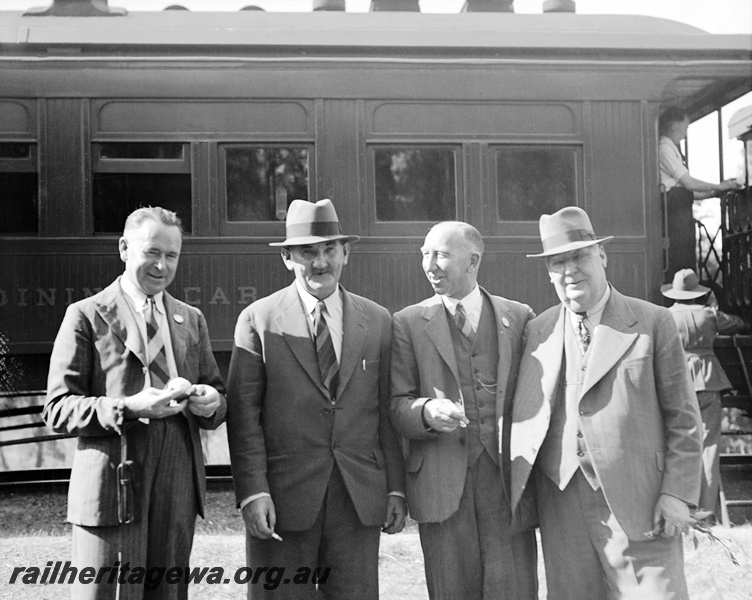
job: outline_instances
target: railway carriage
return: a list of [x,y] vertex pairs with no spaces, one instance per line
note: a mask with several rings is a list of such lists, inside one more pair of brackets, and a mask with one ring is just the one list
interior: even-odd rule
[[235,319],[244,306],[290,282],[271,242],[283,238],[286,208],[293,199],[332,198],[347,233],[360,235],[342,282],[394,311],[431,293],[421,270],[417,251],[428,228],[439,219],[461,219],[478,226],[488,243],[480,280],[491,292],[527,302],[539,312],[556,301],[542,266],[524,256],[538,249],[538,216],[572,203],[587,209],[599,234],[618,236],[609,246],[609,277],[623,293],[658,301],[665,245],[657,157],[657,117],[664,107],[677,104],[699,118],[752,90],[752,41],[749,36],[713,35],[679,23],[649,17],[558,14],[461,13],[452,15],[401,13],[150,12],[108,17],[54,17],[0,11],[0,326],[8,354],[22,369],[26,389],[42,389],[52,343],[67,305],[100,289],[123,271],[115,248],[126,214],[140,205],[161,205],[177,211],[186,227],[181,264],[170,292],[205,312],[220,365],[227,365]]

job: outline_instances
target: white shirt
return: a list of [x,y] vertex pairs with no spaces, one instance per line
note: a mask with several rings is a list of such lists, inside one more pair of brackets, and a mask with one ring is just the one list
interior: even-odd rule
[[[610,284],[607,284],[604,294],[594,307],[587,311],[585,319],[583,321],[586,327],[592,336],[601,319],[605,305],[610,297],[611,291]],[[578,327],[578,318],[577,313],[569,310],[570,323],[576,334]]]
[[685,165],[679,149],[675,143],[668,137],[662,136],[659,141],[659,149],[660,175],[661,183],[667,191],[678,185],[678,180],[690,171]]
[[[148,356],[148,340],[145,314],[148,304],[148,296],[130,281],[127,276],[123,275],[120,280],[121,287],[134,313],[140,317],[136,319],[144,344],[146,356],[146,367],[150,364],[152,357]],[[174,355],[171,343],[170,330],[164,304],[164,292],[154,295],[155,305],[155,317],[159,329],[159,333],[163,340],[169,373],[171,379],[178,376]],[[145,388],[151,387],[151,377],[148,367],[146,371]]]
[[[323,300],[326,306],[326,310],[324,315],[330,334],[338,363],[341,363],[341,357],[343,334],[343,301],[338,287],[337,291]],[[296,287],[304,306],[306,315],[308,319],[309,326],[312,336],[316,333],[313,329],[314,319],[314,310],[319,300],[304,289],[300,283],[296,280]]]
[[462,303],[467,319],[475,333],[478,329],[482,308],[482,295],[479,287],[477,283],[471,292],[461,299],[457,299],[444,295],[440,296],[443,303],[446,308],[453,317],[455,316],[457,304]]

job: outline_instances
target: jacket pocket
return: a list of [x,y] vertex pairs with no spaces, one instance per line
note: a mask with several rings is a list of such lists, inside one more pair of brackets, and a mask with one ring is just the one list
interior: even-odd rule
[[665,468],[665,452],[660,451],[662,452],[657,452],[655,453],[656,459],[656,466],[659,472],[664,472]]

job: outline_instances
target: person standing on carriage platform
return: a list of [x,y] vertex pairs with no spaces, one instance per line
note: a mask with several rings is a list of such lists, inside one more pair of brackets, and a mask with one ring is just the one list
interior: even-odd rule
[[551,215],[542,215],[539,222],[543,253],[528,256],[542,257],[561,304],[550,308],[528,324],[513,404],[510,434],[512,508],[529,496],[536,498],[549,600],[616,600],[624,597],[657,600],[687,600],[681,533],[689,530],[691,508],[697,505],[700,489],[702,441],[699,408],[692,389],[677,328],[668,309],[619,293],[606,279],[607,259],[603,244],[613,238],[596,236],[586,212],[578,207],[566,207]]
[[499,445],[517,372],[525,324],[534,316],[529,306],[488,293],[476,283],[485,243],[477,229],[466,222],[440,222],[430,230],[421,249],[422,267],[436,295],[394,314],[391,417],[407,448],[406,480],[410,515],[418,522],[429,596],[433,600],[537,600],[536,542],[532,528],[513,532],[508,489],[507,452]]
[[199,310],[173,298],[166,290],[175,276],[182,244],[181,220],[172,212],[158,207],[139,208],[128,216],[119,245],[120,258],[125,263],[125,273],[101,292],[68,307],[52,350],[43,419],[57,433],[78,434],[69,487],[67,520],[72,523],[72,564],[79,570],[123,567],[121,586],[111,574],[89,583],[74,582],[71,596],[76,600],[144,599],[179,600],[187,598],[187,580],[171,583],[155,576],[172,568],[188,568],[197,514],[203,515],[205,484],[204,458],[198,429],[214,429],[222,423],[226,409],[223,386],[210,344],[206,321]]
[[294,199],[286,217],[286,240],[270,244],[281,248],[282,261],[295,277],[291,285],[251,304],[240,313],[236,326],[228,383],[228,438],[236,498],[246,525],[246,553],[248,566],[256,571],[276,568],[292,574],[301,568],[328,574],[317,590],[312,580],[306,585],[281,585],[272,590],[262,580],[248,583],[248,597],[297,599],[323,597],[332,600],[378,600],[378,550],[381,530],[391,534],[402,530],[407,513],[404,497],[404,465],[399,442],[388,420],[391,319],[387,310],[372,301],[345,290],[338,282],[356,236],[342,234],[334,205],[327,199],[314,203]]
[[692,176],[687,167],[686,160],[680,149],[680,142],[686,137],[689,124],[689,117],[683,110],[671,106],[659,116],[659,160],[661,184],[666,193],[666,223],[669,239],[667,276],[671,277],[673,273],[683,268],[696,268],[696,243],[695,224],[692,208],[693,201],[717,197],[725,192],[739,187],[735,179],[729,179],[716,184],[703,181]]

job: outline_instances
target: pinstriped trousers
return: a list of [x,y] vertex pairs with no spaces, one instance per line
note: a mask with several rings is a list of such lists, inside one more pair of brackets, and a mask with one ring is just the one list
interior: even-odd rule
[[[111,527],[87,527],[74,525],[72,533],[72,564],[80,570],[86,567],[112,567],[118,559],[118,552],[122,552],[121,565],[129,567],[123,579],[127,582],[120,586],[120,600],[152,599],[167,600],[182,600],[188,597],[186,583],[168,584],[164,582],[164,572],[157,582],[157,568],[188,567],[198,509],[197,492],[194,480],[191,441],[187,422],[181,414],[163,419],[152,419],[148,426],[148,449],[141,470],[141,518],[137,523]],[[117,583],[108,581],[108,573],[100,583],[73,584],[71,597],[75,600],[111,600],[116,597]],[[146,576],[137,584],[137,574],[133,572],[138,566],[145,569]]]

